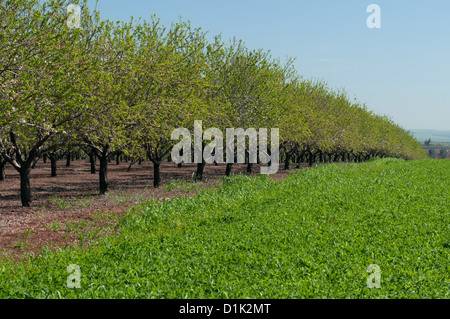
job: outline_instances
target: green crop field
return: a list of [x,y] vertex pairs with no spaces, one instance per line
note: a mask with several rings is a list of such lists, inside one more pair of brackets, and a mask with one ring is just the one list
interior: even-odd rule
[[[300,298],[450,298],[450,160],[428,160],[410,161],[384,159],[360,164],[333,164],[294,172],[285,180],[276,182],[265,176],[254,178],[236,176],[225,179],[219,189],[205,191],[194,197],[182,197],[160,203],[149,202],[134,208],[117,224],[118,235],[103,237],[85,249],[73,247],[56,252],[47,251],[40,257],[33,257],[21,262],[6,260],[0,261],[0,298]],[[67,267],[72,264],[80,266],[80,287],[69,289]],[[365,271],[371,264],[379,267],[380,288],[369,288],[373,273]]]

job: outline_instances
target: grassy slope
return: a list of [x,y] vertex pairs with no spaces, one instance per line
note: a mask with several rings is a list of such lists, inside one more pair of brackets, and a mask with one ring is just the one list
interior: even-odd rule
[[[450,289],[450,239],[449,235],[450,205],[450,161],[427,160],[412,162],[386,159],[358,165],[337,166],[330,165],[294,173],[286,180],[276,183],[264,176],[254,179],[238,176],[227,180],[221,189],[207,191],[196,197],[176,199],[159,204],[150,203],[135,209],[143,214],[131,214],[119,224],[120,236],[104,238],[86,251],[73,249],[57,253],[49,253],[24,265],[0,264],[0,297],[67,298],[356,298],[448,298]],[[69,264],[79,264],[82,274],[82,288],[70,290],[66,286],[67,275],[66,269]],[[381,289],[369,289],[366,284],[369,274],[365,271],[370,264],[377,264],[381,269]]]

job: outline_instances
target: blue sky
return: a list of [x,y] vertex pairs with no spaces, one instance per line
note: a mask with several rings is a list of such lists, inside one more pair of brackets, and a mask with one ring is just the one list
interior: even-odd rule
[[[263,48],[277,58],[296,57],[296,69],[304,78],[325,80],[332,89],[345,89],[350,95],[377,113],[386,114],[406,129],[431,129],[450,130],[450,0],[419,1],[415,0],[340,0],[281,0],[275,1],[257,0],[99,0],[97,8],[104,19],[129,21],[131,17],[149,19],[155,13],[166,26],[181,18],[190,21],[193,26],[209,32],[212,40],[214,35],[221,34],[224,41],[234,37],[242,39],[250,49]],[[365,10],[372,3],[381,7],[381,29],[369,29],[365,23],[370,14]],[[91,9],[96,1],[91,0]]]

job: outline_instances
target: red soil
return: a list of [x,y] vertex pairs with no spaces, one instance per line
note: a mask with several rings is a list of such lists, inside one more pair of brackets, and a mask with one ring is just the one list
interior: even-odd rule
[[[178,179],[191,180],[196,169],[196,164],[184,164],[181,169],[172,163],[162,163],[161,168],[161,174],[162,186],[156,190],[153,186],[153,171],[151,163],[145,161],[142,165],[134,164],[129,172],[127,171],[129,163],[122,163],[118,165],[114,162],[110,163],[108,168],[109,192],[101,197],[98,193],[98,174],[90,175],[90,166],[87,161],[82,160],[72,162],[70,167],[65,167],[65,161],[58,161],[58,176],[50,178],[50,164],[38,163],[31,173],[31,184],[33,199],[32,208],[21,208],[19,189],[21,184],[18,173],[11,167],[6,167],[6,179],[0,182],[0,251],[7,255],[22,256],[26,252],[37,253],[44,247],[51,247],[55,248],[80,243],[80,238],[76,231],[67,231],[66,222],[70,221],[74,223],[84,221],[92,227],[104,229],[115,222],[104,218],[97,220],[94,214],[101,212],[111,216],[119,217],[124,214],[129,207],[135,205],[138,201],[154,199],[193,195],[195,191],[184,191],[178,188],[167,192],[165,187],[169,181]],[[206,165],[203,177],[202,187],[214,187],[216,181],[224,175],[225,165]],[[233,173],[246,173],[246,166],[235,164],[233,168]],[[287,176],[289,172],[280,170],[276,175],[272,175],[272,179],[279,180]],[[254,174],[259,174],[259,165],[254,165]],[[60,227],[50,227],[58,220]]]

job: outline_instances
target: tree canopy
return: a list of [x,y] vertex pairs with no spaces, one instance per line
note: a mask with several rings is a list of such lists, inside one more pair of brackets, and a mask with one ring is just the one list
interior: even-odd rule
[[132,19],[129,23],[100,20],[98,12],[91,12],[86,1],[74,1],[81,9],[80,28],[69,28],[69,0],[0,0],[0,164],[7,162],[21,174],[22,205],[31,205],[31,196],[29,175],[33,162],[43,155],[69,145],[79,145],[90,148],[102,164],[99,174],[101,192],[107,192],[107,159],[116,154],[125,154],[151,160],[155,167],[155,186],[159,186],[159,165],[176,142],[171,140],[172,130],[183,127],[193,131],[194,120],[202,120],[205,127],[225,128],[278,128],[280,132],[280,145],[287,164],[294,155],[311,163],[318,161],[351,160],[363,161],[373,157],[396,157],[410,160],[428,157],[426,153],[412,135],[387,117],[373,113],[365,106],[353,101],[343,92],[330,89],[326,83],[303,79],[293,67],[293,60],[282,63],[263,50],[249,50],[243,41],[232,40],[228,44],[217,37],[211,42],[207,41],[206,33],[192,28],[189,22],[178,21],[167,27],[161,25],[157,16],[148,21]]

